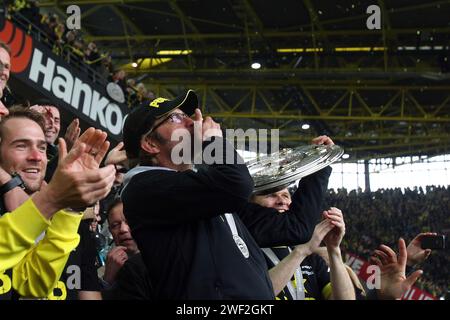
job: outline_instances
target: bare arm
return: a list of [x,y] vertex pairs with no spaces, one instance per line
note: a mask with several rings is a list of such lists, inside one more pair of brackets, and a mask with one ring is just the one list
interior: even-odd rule
[[78,294],[79,300],[102,300],[102,296],[100,291],[86,291],[82,290],[84,291],[79,291]]
[[328,254],[329,258],[330,276],[332,292],[332,300],[355,300],[356,298],[354,288],[350,277],[346,269],[341,256],[340,244],[345,233],[345,225],[342,213],[339,209],[333,207],[329,210],[324,212],[323,214],[325,218],[330,219],[333,226],[333,229],[325,236],[324,241],[327,247]]
[[279,294],[291,279],[296,270],[300,265],[303,260],[309,255],[308,251],[304,245],[299,245],[286,257],[277,264],[276,266],[269,270],[269,276],[271,280],[274,291],[275,296]]
[[324,237],[333,227],[329,220],[324,220],[315,226],[313,235],[310,241],[304,244],[297,246],[289,255],[279,262],[276,266],[269,270],[269,274],[274,290],[274,294],[278,295],[288,283],[291,279],[297,268],[299,268],[302,261],[313,252],[315,248],[319,246]]
[[339,248],[337,248],[332,250],[328,250],[329,257],[330,263],[330,276],[332,287],[332,300],[356,300],[355,291],[351,279],[348,273],[342,260],[341,252]]

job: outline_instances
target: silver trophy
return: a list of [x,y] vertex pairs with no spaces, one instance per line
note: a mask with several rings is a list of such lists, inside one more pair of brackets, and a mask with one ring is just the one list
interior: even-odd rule
[[278,188],[282,186],[286,186],[293,182],[322,169],[340,159],[344,152],[342,147],[335,145],[330,146],[322,145],[310,145],[298,147],[293,149],[283,149],[280,151],[251,160],[246,164],[254,181],[254,192],[259,193],[271,189]]

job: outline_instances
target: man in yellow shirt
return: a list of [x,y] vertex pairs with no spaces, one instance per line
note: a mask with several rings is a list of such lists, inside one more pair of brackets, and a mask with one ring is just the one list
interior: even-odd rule
[[[0,295],[14,287],[18,294],[25,297],[46,297],[52,290],[59,278],[70,253],[78,244],[79,240],[77,230],[82,214],[65,211],[64,208],[85,206],[91,204],[107,195],[114,181],[115,171],[113,166],[98,168],[110,144],[106,140],[106,133],[90,127],[78,140],[68,154],[64,140],[60,139],[59,165],[51,182],[41,188],[41,184],[47,161],[45,151],[46,144],[42,128],[37,122],[23,114],[18,117],[7,117],[0,125],[0,162],[3,168],[0,172],[0,187],[6,208],[9,212],[0,217],[0,233],[5,236],[0,237],[0,278],[3,283],[0,289]],[[47,231],[44,238],[35,246],[35,241],[43,231]],[[12,280],[3,271],[13,267]],[[20,174],[25,179],[25,191],[20,188],[21,184]],[[14,173],[18,171],[20,175]]]

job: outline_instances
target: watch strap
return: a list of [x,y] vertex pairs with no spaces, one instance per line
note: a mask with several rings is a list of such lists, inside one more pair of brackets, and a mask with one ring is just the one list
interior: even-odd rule
[[1,186],[0,187],[0,195],[2,196],[9,191],[16,187],[20,186],[21,188],[25,188],[24,182],[19,174],[13,172],[11,180]]

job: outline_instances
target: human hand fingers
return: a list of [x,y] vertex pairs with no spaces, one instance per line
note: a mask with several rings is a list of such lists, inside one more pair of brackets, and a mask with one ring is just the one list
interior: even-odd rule
[[121,142],[115,146],[107,155],[105,160],[105,164],[119,164],[124,163],[127,159],[126,155],[126,151],[124,149],[124,144],[125,143]]
[[389,247],[389,246],[383,244],[381,245],[380,246],[380,250],[381,250],[387,254],[389,258],[390,257],[395,257],[397,256],[396,252]]
[[315,230],[315,232],[320,239],[323,239],[334,227],[330,220],[326,219],[328,220],[323,220],[322,222],[318,224]]
[[75,118],[70,124],[67,128],[66,132],[66,136],[73,137],[75,137],[77,132],[79,132],[79,119],[77,118]]
[[115,247],[111,249],[109,253],[116,254],[122,253],[127,251],[125,250],[128,249],[124,246],[115,246]]
[[76,143],[74,147],[71,149],[69,153],[67,153],[67,149],[66,144],[64,140],[60,138],[59,143],[59,152],[61,153],[59,156],[59,163],[64,166],[68,166],[73,163],[79,158],[80,158],[85,151],[87,146],[83,143]]
[[222,136],[221,126],[210,117],[208,115],[204,120],[202,129],[203,135],[203,140],[205,140],[213,136]]
[[326,218],[336,220],[336,219],[340,220],[344,220],[344,218],[342,212],[339,212],[325,211],[323,215],[325,219]]
[[101,146],[99,146],[98,152],[94,157],[95,161],[100,165],[100,164],[104,157],[105,157],[110,145],[110,142],[105,140]]
[[89,128],[83,132],[77,140],[77,142],[82,142],[87,144],[87,143],[95,133],[96,128],[91,127]]
[[95,129],[95,131],[94,132],[86,142],[87,148],[86,152],[87,152],[93,155],[97,155],[101,147],[106,140],[107,136],[107,133],[99,129]]
[[124,142],[122,141],[118,143],[112,150],[116,151],[120,151],[122,150],[124,146]]
[[409,288],[414,284],[423,273],[423,271],[422,270],[418,270],[414,272],[405,279],[404,284]]
[[317,145],[334,145],[334,141],[333,143],[332,139],[325,135],[322,135],[317,137],[313,139],[312,139],[311,143]]
[[419,241],[419,242],[421,241],[423,237],[431,235],[437,235],[437,233],[427,232],[423,232],[425,233],[420,233],[414,237],[414,239],[410,242],[415,242]]
[[65,140],[62,138],[58,138],[58,163],[61,163],[66,156],[67,154],[67,146]]
[[369,260],[372,264],[376,264],[377,266],[381,268],[382,266],[383,268],[383,264],[378,257],[372,256],[369,259]]
[[111,189],[115,179],[115,171],[114,166],[111,165],[95,170],[88,170],[81,172],[77,172],[75,179],[72,173],[66,174],[67,178],[72,180],[72,183],[70,187],[70,195],[66,194],[64,207],[74,207],[94,204],[97,201],[104,198],[108,194]]
[[401,266],[402,265],[406,266],[407,258],[407,250],[405,242],[403,238],[400,238],[398,242],[399,250],[399,255],[398,260]]
[[388,259],[389,259],[387,255],[387,254],[382,251],[375,249],[374,252],[375,256],[379,258],[383,265],[389,264],[388,263]]
[[203,122],[203,118],[201,110],[198,108],[196,108],[194,113],[194,117],[193,121],[196,121]]
[[334,207],[330,207],[330,209],[326,211],[329,212],[331,214],[336,214],[343,215],[342,211],[338,208]]

